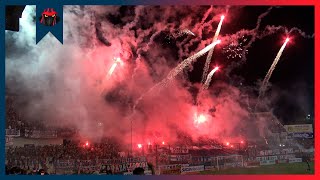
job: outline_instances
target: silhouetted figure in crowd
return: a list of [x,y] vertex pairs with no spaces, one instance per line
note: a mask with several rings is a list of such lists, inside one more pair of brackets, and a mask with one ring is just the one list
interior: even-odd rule
[[144,169],[140,167],[136,168],[135,168],[133,172],[133,175],[144,175]]

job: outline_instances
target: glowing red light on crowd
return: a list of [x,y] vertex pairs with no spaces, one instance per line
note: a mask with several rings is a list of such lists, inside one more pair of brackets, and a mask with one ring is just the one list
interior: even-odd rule
[[138,146],[137,144],[138,148],[142,148],[142,144],[138,144]]

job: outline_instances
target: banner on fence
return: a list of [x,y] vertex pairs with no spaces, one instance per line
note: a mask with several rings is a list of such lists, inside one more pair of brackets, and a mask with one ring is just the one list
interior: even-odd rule
[[199,165],[201,166],[195,166],[181,167],[181,173],[196,172],[204,171],[204,165]]
[[276,161],[274,160],[262,160],[264,161],[260,161],[260,165],[271,165],[276,164]]
[[5,135],[8,136],[16,137],[20,137],[20,130],[14,129],[5,129]]
[[71,169],[75,168],[76,164],[75,160],[57,160],[55,163],[55,168],[58,169]]
[[147,162],[139,162],[135,163],[131,163],[117,164],[110,164],[102,165],[101,168],[102,171],[111,171],[115,173],[128,171],[131,172],[136,168],[140,167],[146,170],[148,169]]
[[314,138],[314,134],[312,133],[288,133],[288,138],[301,138],[310,139]]
[[174,169],[178,168],[181,169],[181,167],[187,167],[190,165],[188,164],[171,164],[169,165],[160,165],[159,168],[161,170]]
[[289,133],[313,133],[313,129],[312,124],[301,124],[297,125],[284,125],[284,127],[287,131]]
[[176,154],[188,154],[189,152],[188,148],[186,147],[172,147],[174,148],[170,148],[171,153]]
[[170,155],[170,161],[187,162],[189,162],[191,159],[191,155],[189,154],[185,155]]
[[293,163],[302,162],[302,158],[291,158],[290,160],[289,158],[289,163]]
[[51,130],[44,130],[46,131],[40,130],[31,130],[25,129],[25,133],[24,136],[28,138],[36,138],[34,139],[43,138],[55,138],[59,137],[57,135],[57,131]]

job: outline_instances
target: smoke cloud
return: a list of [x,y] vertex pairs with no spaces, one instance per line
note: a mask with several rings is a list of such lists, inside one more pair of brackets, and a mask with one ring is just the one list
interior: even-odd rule
[[[27,6],[20,20],[21,25],[20,32],[6,32],[6,85],[10,92],[16,94],[20,113],[25,121],[44,123],[48,126],[61,127],[76,127],[82,136],[94,140],[98,140],[104,136],[112,136],[117,137],[125,143],[130,143],[131,127],[132,122],[134,142],[145,143],[149,141],[160,141],[173,142],[178,141],[181,134],[186,134],[194,140],[202,136],[207,136],[224,140],[246,136],[257,136],[256,127],[247,128],[251,122],[249,109],[242,103],[245,101],[239,88],[221,81],[213,83],[211,87],[206,91],[197,95],[189,91],[190,88],[200,89],[200,84],[191,84],[183,74],[179,75],[171,84],[164,89],[144,96],[133,115],[132,109],[137,99],[159,82],[167,77],[168,73],[184,59],[199,51],[210,43],[221,14],[232,10],[233,7],[193,6],[128,6],[124,7],[116,6],[64,6],[64,45],[60,44],[50,33],[36,45],[35,40],[35,6]],[[255,29],[251,30],[244,29],[234,33],[221,36],[221,46],[224,46],[245,35],[254,35],[244,49],[248,49],[256,39],[281,29],[269,26],[259,37],[257,33],[261,21],[273,8],[269,8],[267,12],[259,16]],[[111,77],[107,78],[108,71],[114,62],[114,57],[120,57],[124,63],[116,67]],[[193,118],[202,113],[208,120],[202,124],[195,126]],[[179,34],[173,42],[165,37],[178,31],[187,29],[187,33]],[[194,103],[196,98],[201,99],[199,104]],[[297,28],[288,31],[297,31],[302,34]],[[232,66],[240,66],[238,62]],[[264,122],[258,126],[263,128]],[[243,53],[243,60],[247,54]]]

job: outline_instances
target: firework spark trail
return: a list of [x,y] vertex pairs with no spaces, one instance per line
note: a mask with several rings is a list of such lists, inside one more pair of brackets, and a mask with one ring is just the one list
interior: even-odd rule
[[144,97],[155,90],[156,89],[160,90],[160,89],[164,87],[173,79],[187,67],[188,67],[197,59],[202,56],[211,49],[215,47],[215,45],[219,44],[222,41],[218,40],[217,40],[204,48],[197,53],[184,60],[175,68],[168,73],[167,77],[152,87],[145,93],[140,96],[135,102],[135,103],[133,107],[133,112],[130,117],[135,113],[135,110],[137,106]]
[[219,68],[220,67],[215,67],[208,75],[204,85],[203,88],[204,89],[208,89],[209,86],[211,81],[214,74]]
[[199,51],[199,52],[184,60],[174,69],[171,71],[169,73],[167,77],[168,80],[170,80],[172,79],[178,74],[185,68],[189,66],[197,59],[202,56],[207,52],[215,47],[215,45],[219,44],[221,42],[220,40],[216,40],[216,41],[207,46],[203,49]]
[[[212,56],[214,49],[213,47],[209,52],[207,56],[203,72],[202,81],[200,82],[205,83],[206,77],[208,73],[209,68],[211,61]],[[216,31],[214,36],[213,41],[214,42],[216,41],[219,35],[221,29],[222,23],[224,19],[224,15],[222,15]]]
[[114,62],[110,69],[108,73],[109,78],[110,77],[114,71],[117,65],[116,61],[115,64]]
[[[122,65],[123,63],[119,57],[115,58],[113,58],[114,62],[108,72],[106,76],[102,81],[102,85],[104,85],[106,80],[108,80],[112,75],[115,69],[118,65],[118,64]],[[103,86],[101,91],[100,89],[100,94],[103,96],[106,91],[106,90]]]
[[182,32],[185,34],[191,35],[194,36],[196,35],[188,29],[184,29]]
[[285,42],[280,49],[271,66],[268,71],[268,72],[265,77],[260,88],[259,92],[258,101],[255,108],[256,109],[260,102],[261,97],[263,97],[267,86],[273,72],[286,46],[289,41],[289,38],[287,38]]
[[171,33],[173,34],[167,36],[166,38],[170,39],[173,38],[175,39],[181,37],[185,35],[190,35],[195,36],[195,34],[191,31],[188,29],[185,29],[181,30],[177,30],[179,31],[175,33]]
[[115,61],[111,67],[108,73],[108,77],[110,77],[113,73],[115,69],[119,62],[120,64],[121,62],[120,58],[115,58],[114,57]]

